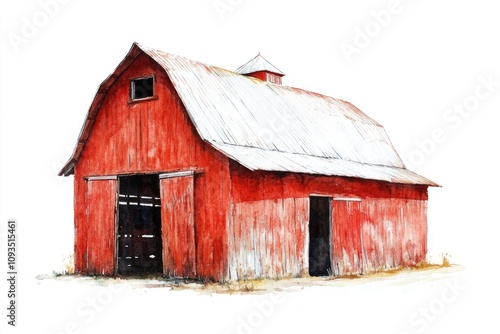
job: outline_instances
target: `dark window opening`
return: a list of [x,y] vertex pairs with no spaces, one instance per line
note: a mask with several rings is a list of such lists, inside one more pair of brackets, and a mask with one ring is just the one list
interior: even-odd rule
[[309,272],[310,276],[327,276],[331,274],[331,197],[310,196],[309,228]]
[[131,100],[135,100],[142,99],[154,96],[154,77],[149,77],[145,78],[133,79],[131,82],[131,89],[130,96]]
[[119,209],[118,216],[117,246],[118,250],[118,273],[126,275],[133,274],[157,274],[162,272],[162,252],[161,219],[159,177],[158,175],[138,175],[121,177],[120,176],[118,204]]

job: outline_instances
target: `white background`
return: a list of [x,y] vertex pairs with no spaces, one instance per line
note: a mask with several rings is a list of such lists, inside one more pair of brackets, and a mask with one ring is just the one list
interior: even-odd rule
[[[469,296],[441,315],[426,331],[447,331],[453,328],[498,328],[487,301],[500,296],[495,279],[498,270],[498,175],[500,80],[500,54],[498,10],[492,0],[456,1],[402,0],[384,24],[376,23],[375,14],[392,7],[391,1],[268,1],[260,0],[126,1],[4,1],[0,6],[0,77],[0,163],[0,213],[2,248],[4,255],[7,218],[18,219],[20,273],[26,288],[20,287],[20,325],[37,327],[41,334],[59,331],[70,300],[82,300],[68,292],[80,289],[78,284],[67,286],[60,282],[34,284],[31,277],[59,270],[73,247],[73,178],[58,177],[57,173],[70,155],[97,87],[114,69],[127,53],[133,42],[229,69],[236,69],[259,52],[286,74],[284,84],[318,92],[350,101],[383,125],[408,167],[443,186],[429,190],[429,257],[436,262],[446,252],[452,261],[466,267]],[[398,327],[387,325],[387,319],[404,317],[384,296],[394,296],[408,289],[381,284],[370,287],[366,296],[351,288],[329,300],[306,294],[297,307],[310,303],[301,319],[329,332],[372,328],[377,332],[418,331],[403,319]],[[204,330],[222,333],[226,328],[222,324],[237,318],[232,302],[247,303],[243,297],[224,299],[213,297],[207,306],[216,321]],[[189,305],[202,305],[206,300],[194,293],[186,293],[181,299],[188,309],[170,309],[169,317],[185,320],[186,325],[202,322],[204,312],[189,312]],[[255,329],[256,334],[296,329],[299,314],[286,321],[282,315],[279,325],[264,324]],[[421,304],[411,299],[427,287],[408,283],[412,292],[398,301],[408,310],[417,309]],[[446,110],[470,102],[471,113],[459,119]],[[155,297],[142,301],[156,315],[163,306]],[[353,318],[335,317],[335,311],[341,312],[343,303],[352,306]],[[117,328],[118,317],[100,320],[99,328]],[[348,58],[341,48],[347,44],[358,49]],[[36,297],[41,308],[22,312]],[[440,128],[440,143],[429,144],[429,139]],[[42,295],[56,309],[46,309],[40,301]],[[496,82],[488,92],[480,79]],[[137,326],[146,320],[132,317],[127,319]],[[318,314],[329,314],[330,319],[312,319]],[[425,153],[416,142],[427,142]],[[477,89],[488,97],[476,99]],[[384,327],[378,327],[377,319],[385,319]],[[2,284],[2,310],[6,292]],[[370,36],[363,38],[359,31],[365,30]],[[362,320],[366,317],[373,320],[373,325]],[[437,282],[437,292],[445,285]],[[372,302],[378,297],[381,307]],[[2,327],[7,319],[1,314]],[[4,269],[5,254],[0,260]]]

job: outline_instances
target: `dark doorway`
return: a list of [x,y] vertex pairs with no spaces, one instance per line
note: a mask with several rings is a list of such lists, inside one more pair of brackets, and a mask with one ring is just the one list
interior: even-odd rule
[[326,276],[330,275],[331,265],[330,235],[331,217],[331,197],[310,196],[309,229],[309,276]]
[[136,175],[120,177],[119,182],[119,204],[117,237],[118,259],[118,273],[127,275],[134,274],[154,274],[162,272],[162,253],[161,220],[159,177],[158,175]]

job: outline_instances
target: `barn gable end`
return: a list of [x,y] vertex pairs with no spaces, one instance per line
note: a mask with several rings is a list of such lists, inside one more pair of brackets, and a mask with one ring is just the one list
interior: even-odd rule
[[[196,223],[197,233],[193,237],[200,250],[196,254],[196,274],[217,279],[223,278],[225,271],[226,248],[222,241],[225,237],[226,215],[226,205],[229,191],[228,168],[228,159],[201,139],[194,128],[187,113],[170,81],[161,67],[144,53],[139,53],[125,69],[114,78],[95,113],[95,118],[91,130],[84,129],[81,133],[89,132],[78,160],[74,165],[75,183],[75,227],[76,231],[75,262],[77,272],[104,274],[113,274],[117,271],[116,264],[117,251],[112,242],[101,257],[107,257],[106,264],[96,266],[92,257],[98,240],[114,240],[116,231],[112,228],[99,231],[98,220],[92,218],[109,215],[109,209],[105,212],[92,212],[93,207],[98,211],[107,209],[91,201],[88,194],[89,184],[99,184],[102,188],[100,176],[113,176],[124,177],[128,175],[157,174],[181,171],[192,171],[195,191],[193,193],[196,209],[192,208]],[[147,77],[154,76],[155,84],[153,98],[136,101],[130,101],[130,81],[135,78]],[[112,189],[106,190],[106,197],[116,194],[118,185],[114,184]]]

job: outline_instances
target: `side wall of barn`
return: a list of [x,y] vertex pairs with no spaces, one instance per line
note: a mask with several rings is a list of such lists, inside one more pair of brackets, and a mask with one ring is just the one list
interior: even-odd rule
[[[175,90],[163,69],[142,53],[121,75],[109,89],[97,115],[92,131],[75,169],[75,270],[80,273],[109,275],[115,273],[116,255],[114,251],[114,222],[108,221],[102,222],[92,217],[108,217],[109,213],[96,214],[91,212],[105,207],[95,205],[86,201],[88,182],[84,179],[91,176],[161,173],[185,170],[194,170],[194,202],[196,257],[196,275],[220,280],[225,277],[227,270],[227,243],[222,241],[227,239],[226,227],[228,214],[230,187],[228,159],[201,140]],[[129,90],[131,79],[148,76],[155,74],[155,97],[144,101],[130,101]],[[101,191],[107,204],[115,202],[116,191]],[[106,240],[106,245],[100,247],[101,240]]]
[[[269,278],[307,276],[309,269],[309,195],[332,197],[331,230],[331,245],[332,274],[337,275],[367,273],[402,266],[411,266],[425,260],[427,249],[427,187],[402,185],[351,178],[331,177],[288,173],[252,172],[235,163],[231,163],[232,203],[228,226],[229,248],[229,265],[228,278],[232,280],[253,277]],[[355,198],[361,200],[352,205],[341,198]]]

